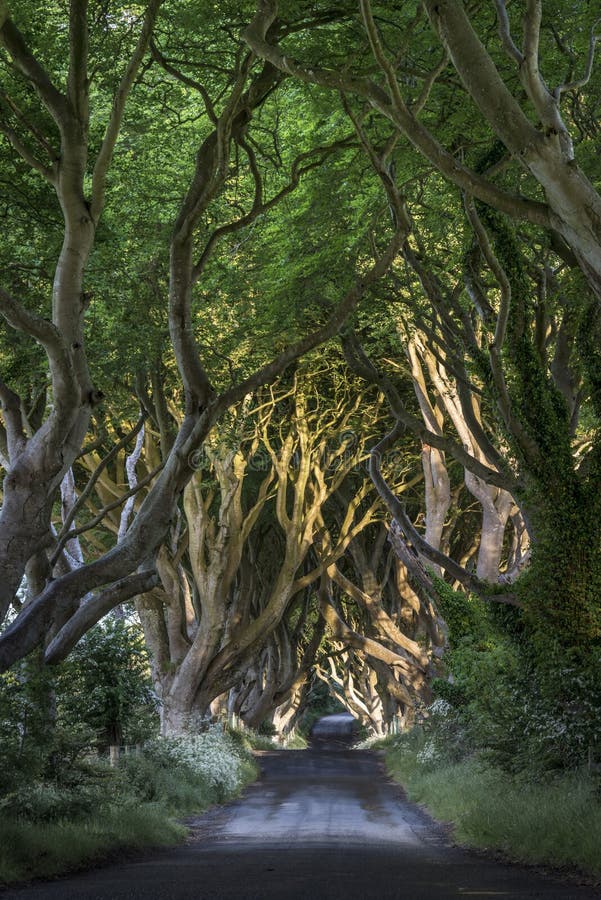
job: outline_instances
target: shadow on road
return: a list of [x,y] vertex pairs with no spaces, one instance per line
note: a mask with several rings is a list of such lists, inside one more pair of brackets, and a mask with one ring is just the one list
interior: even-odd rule
[[542,875],[531,869],[495,861],[448,844],[445,830],[436,825],[386,777],[380,757],[370,751],[348,749],[357,734],[350,717],[328,717],[315,725],[311,748],[300,751],[271,751],[259,753],[262,777],[238,800],[191,820],[191,835],[187,844],[173,850],[150,853],[133,861],[0,894],[0,900],[179,900],[350,900],[446,900],[450,898],[510,898],[514,900],[599,900],[599,891]]

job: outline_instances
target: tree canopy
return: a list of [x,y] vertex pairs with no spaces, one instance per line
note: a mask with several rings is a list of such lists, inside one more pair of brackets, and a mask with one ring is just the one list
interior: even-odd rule
[[472,691],[472,664],[492,667],[512,653],[550,703],[578,705],[598,670],[601,633],[601,353],[601,230],[598,39],[594,5],[555,0],[516,3],[408,2],[215,3],[161,0],[138,4],[84,0],[15,3],[0,6],[0,200],[6,235],[0,251],[2,511],[0,517],[0,668],[7,669],[34,652],[49,665],[62,661],[103,617],[137,607],[166,731],[181,731],[196,713],[235,713],[256,727],[266,720],[288,729],[304,709],[312,682],[321,679],[374,732],[410,721],[456,667]]

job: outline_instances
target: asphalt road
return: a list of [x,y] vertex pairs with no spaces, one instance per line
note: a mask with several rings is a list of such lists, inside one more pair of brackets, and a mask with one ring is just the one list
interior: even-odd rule
[[576,900],[601,897],[595,889],[563,882],[526,868],[504,864],[449,846],[443,831],[403,797],[401,790],[387,779],[376,753],[328,747],[322,734],[317,750],[269,752],[260,756],[263,778],[246,791],[244,798],[193,820],[190,843],[174,850],[159,851],[129,862],[0,894],[1,899],[88,900],[99,898],[161,900],[224,898],[231,900],[295,900],[302,897],[318,900],[366,900],[370,898],[529,898]]

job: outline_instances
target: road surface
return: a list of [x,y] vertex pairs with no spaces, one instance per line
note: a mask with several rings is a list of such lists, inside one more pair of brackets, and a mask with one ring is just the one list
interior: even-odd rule
[[150,900],[293,900],[343,900],[449,898],[543,898],[549,900],[582,900],[601,897],[595,889],[563,882],[526,868],[499,863],[448,845],[443,832],[414,805],[405,800],[400,789],[386,778],[380,759],[373,752],[326,748],[322,733],[317,749],[260,754],[263,778],[248,789],[242,799],[193,820],[190,843],[174,850],[159,851],[129,862],[0,894],[0,900],[123,900],[131,898]]

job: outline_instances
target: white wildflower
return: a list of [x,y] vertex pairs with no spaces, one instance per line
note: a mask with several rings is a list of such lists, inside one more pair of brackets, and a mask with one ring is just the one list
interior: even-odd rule
[[170,741],[172,751],[177,759],[215,786],[222,786],[228,793],[236,791],[241,785],[244,779],[244,761],[242,753],[235,743],[218,724],[198,734],[179,737]]
[[436,760],[439,754],[436,746],[433,741],[428,741],[424,746],[417,754],[417,758],[418,762],[427,764]]
[[435,715],[440,717],[444,717],[448,716],[452,709],[451,704],[441,698],[437,698],[428,708],[429,715]]

